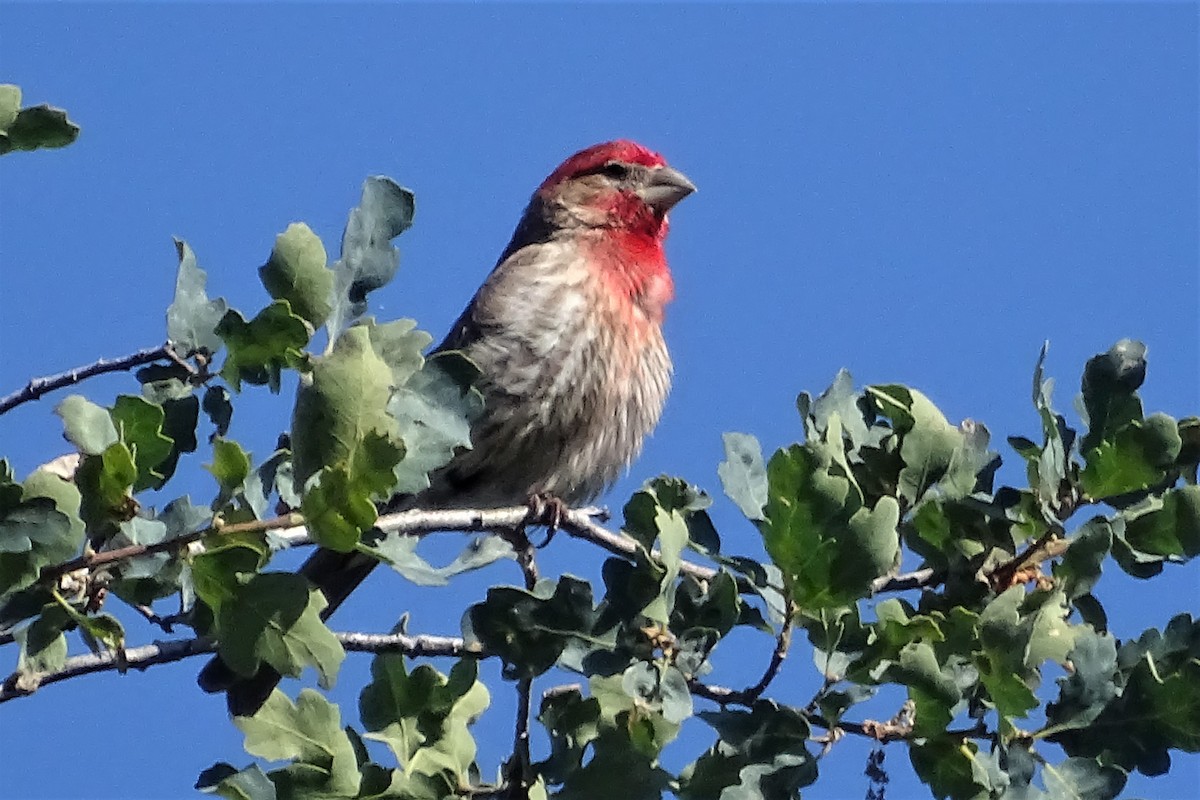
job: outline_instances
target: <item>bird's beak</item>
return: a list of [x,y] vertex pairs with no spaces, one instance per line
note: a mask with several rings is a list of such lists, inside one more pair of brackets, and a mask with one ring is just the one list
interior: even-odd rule
[[682,172],[663,165],[652,170],[647,183],[636,192],[646,204],[661,213],[665,213],[685,197],[696,191],[696,187]]

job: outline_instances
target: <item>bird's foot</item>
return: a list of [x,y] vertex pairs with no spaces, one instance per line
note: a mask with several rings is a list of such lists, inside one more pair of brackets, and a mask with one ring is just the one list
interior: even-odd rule
[[547,534],[545,541],[538,545],[538,549],[546,547],[559,529],[569,510],[568,506],[559,498],[546,492],[539,492],[530,496],[528,503],[530,514],[530,519],[546,526]]

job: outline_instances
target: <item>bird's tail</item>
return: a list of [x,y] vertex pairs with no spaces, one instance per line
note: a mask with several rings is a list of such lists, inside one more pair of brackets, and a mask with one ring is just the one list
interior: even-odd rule
[[[321,614],[323,620],[329,617],[364,579],[378,563],[376,559],[358,552],[343,553],[319,547],[298,571],[324,594],[328,604]],[[229,712],[234,716],[251,716],[265,703],[282,676],[269,665],[263,664],[254,676],[247,678],[239,676],[218,656],[214,656],[198,675],[198,684],[207,693],[226,692]]]

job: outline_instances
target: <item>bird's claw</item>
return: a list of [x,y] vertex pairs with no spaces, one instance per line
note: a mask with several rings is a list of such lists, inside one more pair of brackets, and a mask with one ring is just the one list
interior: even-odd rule
[[547,529],[546,539],[536,547],[541,549],[549,545],[565,518],[569,509],[561,499],[548,493],[542,492],[531,495],[528,501],[528,505],[530,512],[530,518],[544,524]]

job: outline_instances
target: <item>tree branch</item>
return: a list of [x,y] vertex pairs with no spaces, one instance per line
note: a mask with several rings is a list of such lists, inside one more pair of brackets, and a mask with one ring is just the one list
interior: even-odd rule
[[1062,553],[1070,543],[1062,538],[1062,528],[1054,524],[1044,534],[1009,561],[995,568],[988,577],[993,589],[999,593],[1016,584],[1033,579],[1036,575],[1018,579],[1022,572]]
[[83,555],[69,561],[43,568],[41,572],[41,581],[52,581],[63,575],[80,570],[93,570],[112,563],[154,553],[175,551],[214,533],[237,533],[294,529],[304,518],[294,513],[271,519],[213,526],[149,545],[133,545],[113,550]]
[[[528,800],[532,776],[532,763],[529,726],[532,697],[533,676],[524,676],[518,680],[516,685],[517,701],[513,752],[506,769],[507,797],[511,800]],[[521,523],[504,534],[516,553],[518,563],[522,571],[526,590],[532,591],[539,580],[539,573],[536,561],[536,551],[525,532],[525,524]],[[555,517],[549,522],[552,532],[560,523],[561,509],[542,509]],[[531,507],[526,516],[538,516]]]
[[741,690],[733,690],[722,687],[710,687],[694,679],[688,682],[692,693],[723,705],[734,704],[750,707],[758,700],[778,674],[790,648],[794,626],[790,621],[796,612],[793,606],[789,611],[788,617],[776,639],[776,643],[769,661],[761,677],[754,685]]
[[50,392],[76,384],[91,377],[112,372],[125,371],[156,361],[168,359],[179,363],[183,361],[168,342],[157,347],[144,349],[115,359],[100,359],[92,363],[53,375],[32,379],[22,388],[0,399],[0,416],[20,405],[37,399]]
[[[106,671],[144,670],[153,665],[176,662],[193,656],[213,653],[216,648],[215,642],[204,638],[161,641],[119,652],[109,651],[68,658],[60,669],[45,673],[14,672],[0,684],[0,703],[32,694],[40,687],[81,676]],[[492,655],[475,646],[468,645],[461,638],[429,635],[377,634],[338,631],[335,635],[347,651],[374,653],[401,653],[413,657],[443,656],[447,657],[482,659]]]
[[[374,526],[381,531],[420,535],[442,531],[475,532],[491,532],[506,535],[523,526],[556,524],[571,536],[590,542],[615,555],[633,559],[642,545],[623,533],[609,531],[594,520],[608,517],[606,509],[592,507],[563,511],[549,507],[537,514],[526,505],[497,509],[446,509],[430,510],[414,509],[380,516]],[[111,563],[160,552],[172,552],[210,535],[275,530],[276,537],[291,546],[300,546],[311,542],[300,514],[292,513],[267,520],[212,526],[152,545],[137,545],[81,556],[69,561],[43,568],[40,578],[48,582],[80,569],[93,570]],[[939,584],[944,578],[941,574],[928,568],[892,577],[881,577],[871,583],[871,593],[902,591]],[[711,581],[718,573],[717,569],[683,560],[679,573],[703,581]],[[757,594],[755,587],[741,575],[735,579],[742,594]],[[654,560],[661,558],[658,549],[649,553]]]

